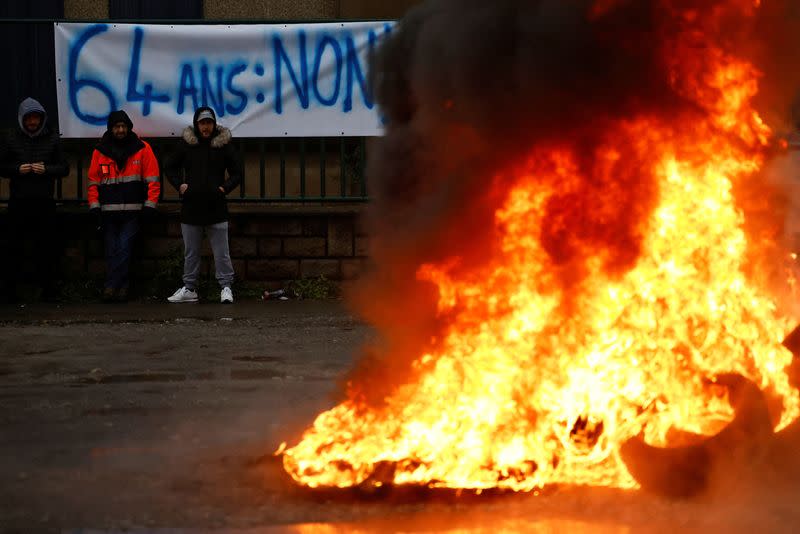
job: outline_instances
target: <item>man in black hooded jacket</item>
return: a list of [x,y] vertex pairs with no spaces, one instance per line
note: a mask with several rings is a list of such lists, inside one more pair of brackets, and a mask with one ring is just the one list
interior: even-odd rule
[[20,104],[18,113],[19,129],[15,129],[0,146],[0,176],[10,179],[10,195],[8,205],[8,248],[2,262],[4,292],[7,299],[12,302],[17,300],[17,283],[24,271],[22,266],[26,241],[33,246],[36,278],[37,284],[43,288],[42,298],[47,301],[56,298],[55,281],[55,269],[58,257],[58,243],[55,217],[56,209],[54,198],[55,181],[69,174],[69,167],[61,151],[59,135],[48,127],[46,111],[40,103],[32,98],[27,98]]
[[204,231],[208,236],[214,257],[216,277],[221,289],[220,302],[233,303],[232,285],[234,273],[229,251],[228,230],[228,210],[225,196],[238,186],[242,178],[242,166],[231,142],[232,136],[230,130],[217,124],[215,112],[210,107],[200,107],[194,114],[193,125],[186,128],[177,151],[167,158],[164,167],[166,177],[182,196],[181,226],[185,249],[183,286],[167,299],[171,302],[196,302],[201,245]]

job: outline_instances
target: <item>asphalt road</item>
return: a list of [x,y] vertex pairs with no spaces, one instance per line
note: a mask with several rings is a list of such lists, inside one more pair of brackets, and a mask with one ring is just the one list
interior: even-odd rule
[[671,501],[642,493],[582,488],[553,488],[540,495],[463,495],[391,491],[385,494],[311,493],[289,482],[273,453],[282,441],[294,442],[319,411],[335,404],[340,379],[350,367],[359,347],[372,333],[368,327],[351,316],[340,302],[289,301],[186,305],[151,304],[5,307],[0,312],[0,531],[52,531],[83,532],[117,531],[224,532],[547,532],[604,533],[698,531],[752,532],[792,532],[800,523],[798,466],[787,466],[790,476],[736,475],[710,493],[692,501]]

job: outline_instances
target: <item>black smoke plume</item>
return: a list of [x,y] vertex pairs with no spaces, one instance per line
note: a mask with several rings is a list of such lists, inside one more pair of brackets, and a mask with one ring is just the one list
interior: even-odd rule
[[[692,82],[682,64],[713,44],[766,65],[766,101],[773,110],[784,106],[794,74],[774,78],[792,54],[774,58],[775,45],[789,46],[793,29],[788,4],[766,0],[759,16],[743,16],[755,10],[753,0],[430,0],[409,12],[374,58],[371,75],[378,103],[387,123],[385,136],[375,141],[369,153],[368,172],[372,200],[368,220],[371,236],[372,272],[351,295],[355,310],[379,330],[380,341],[373,345],[349,379],[350,393],[376,403],[409,375],[409,362],[436,343],[449,318],[437,314],[437,290],[429,283],[417,281],[416,272],[421,264],[459,257],[457,270],[475,272],[491,258],[498,245],[493,216],[513,183],[515,170],[535,146],[569,146],[578,157],[582,182],[579,191],[555,199],[548,206],[544,235],[538,236],[556,264],[568,266],[588,249],[607,252],[609,273],[622,273],[636,262],[641,239],[639,223],[657,203],[656,178],[646,173],[622,173],[611,182],[598,171],[597,148],[612,142],[609,125],[644,115],[655,120],[703,112],[701,103],[694,100],[684,86]],[[614,213],[596,216],[596,207],[611,188],[618,196]],[[696,34],[695,51],[676,48],[677,37]],[[562,277],[565,285],[574,284],[581,272]],[[636,157],[621,146],[623,157]]]

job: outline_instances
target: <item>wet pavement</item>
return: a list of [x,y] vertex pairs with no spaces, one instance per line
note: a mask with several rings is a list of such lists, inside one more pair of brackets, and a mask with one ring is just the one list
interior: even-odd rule
[[143,532],[339,533],[344,532],[543,532],[606,533],[700,531],[748,532],[758,528],[766,532],[791,532],[800,523],[798,465],[785,466],[792,477],[728,479],[722,487],[693,501],[671,501],[637,492],[582,488],[551,488],[540,496],[511,494],[491,496],[391,492],[372,495],[355,492],[317,493],[302,490],[288,480],[273,453],[283,441],[294,442],[320,411],[335,404],[338,388],[361,344],[373,333],[336,301],[248,302],[233,305],[144,303],[110,305],[0,307],[0,531]]
[[[0,307],[0,473],[6,482],[0,490],[0,526],[81,527],[215,525],[227,524],[225,506],[213,499],[235,499],[236,488],[224,488],[222,480],[235,487],[248,462],[273,462],[270,455],[283,440],[296,437],[320,410],[332,404],[337,380],[349,367],[354,352],[369,332],[336,302],[250,302],[232,305],[139,303],[126,305]],[[220,482],[209,483],[210,470],[221,476]],[[247,481],[256,488],[260,482]]]

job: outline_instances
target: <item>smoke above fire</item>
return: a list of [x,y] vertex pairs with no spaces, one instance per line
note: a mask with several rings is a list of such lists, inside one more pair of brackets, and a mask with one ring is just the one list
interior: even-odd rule
[[446,488],[533,490],[556,484],[652,489],[674,497],[698,493],[721,465],[735,463],[731,450],[755,450],[799,419],[800,400],[789,350],[780,343],[796,324],[783,302],[799,298],[783,226],[792,204],[773,163],[787,156],[781,137],[796,89],[788,43],[800,25],[789,4],[756,0],[488,1],[429,1],[409,13],[373,60],[372,81],[387,125],[385,136],[375,142],[369,161],[373,273],[354,291],[353,305],[378,330],[378,337],[347,379],[344,401],[318,417],[297,446],[282,450],[285,470],[299,483],[312,487],[411,485]]
[[[608,274],[625,272],[639,257],[643,226],[658,201],[657,178],[634,160],[648,156],[619,145],[617,157],[633,164],[609,167],[604,147],[614,144],[615,126],[637,117],[665,118],[705,114],[709,102],[724,101],[721,86],[716,96],[694,92],[704,68],[702,51],[713,45],[752,59],[762,72],[757,104],[779,133],[792,126],[790,108],[800,86],[800,47],[790,44],[800,28],[800,15],[785,2],[766,1],[764,7],[751,0],[685,1],[659,0],[509,0],[494,2],[475,0],[428,0],[408,14],[374,60],[372,74],[378,102],[387,120],[386,135],[371,147],[369,164],[373,271],[351,296],[356,309],[382,333],[382,345],[369,349],[351,382],[367,400],[378,401],[403,378],[411,361],[448,326],[450,315],[440,313],[436,288],[416,275],[420,265],[458,260],[453,272],[477,271],[494,256],[499,241],[493,218],[514,183],[514,173],[535,146],[570,147],[579,159],[581,181],[550,200],[540,239],[560,270],[558,279],[563,288],[579,292],[587,257],[601,257]],[[782,232],[783,211],[789,208],[785,178],[768,183],[760,175],[736,185],[752,234]],[[692,43],[678,37],[695,33]]]

